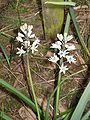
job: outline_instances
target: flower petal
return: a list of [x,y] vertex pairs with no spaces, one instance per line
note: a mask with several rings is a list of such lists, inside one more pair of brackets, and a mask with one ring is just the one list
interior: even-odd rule
[[68,69],[67,66],[64,66],[63,63],[60,67],[60,73],[64,73],[65,75],[65,73]]
[[23,42],[23,39],[22,38],[18,36],[17,38],[16,36],[16,40],[19,42]]
[[26,53],[25,49],[24,51],[23,49],[23,45],[21,48],[17,48],[18,52],[15,54],[19,54],[20,57],[21,55]]
[[20,37],[24,37],[24,35],[23,34],[19,32],[18,35]]
[[55,54],[48,59],[48,60],[54,63],[57,63],[58,59],[59,60],[58,56],[54,53]]
[[57,38],[61,41],[63,40],[63,35],[61,34],[57,34]]

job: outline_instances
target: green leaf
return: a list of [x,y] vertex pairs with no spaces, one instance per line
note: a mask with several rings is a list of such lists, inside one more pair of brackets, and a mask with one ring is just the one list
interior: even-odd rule
[[45,120],[49,120],[49,108],[51,100],[55,93],[57,89],[53,90],[52,94],[49,96],[47,105],[45,113]]
[[70,18],[71,20],[70,16],[71,17],[69,13],[68,12],[66,22],[64,30],[65,31],[63,32],[68,34],[70,23]]
[[88,42],[88,48],[90,51],[90,37],[89,35]]
[[2,112],[0,112],[0,120],[13,120],[8,116],[6,115]]
[[66,81],[74,76],[83,72],[87,70],[85,69],[83,69],[70,75],[62,79],[61,84],[60,82],[61,85]]
[[2,51],[7,62],[8,66],[10,66],[9,58],[7,54],[6,50],[0,43],[0,47]]
[[[36,113],[36,108],[34,103],[27,97],[13,87],[9,84],[3,80],[1,78],[0,81],[0,86],[4,87],[6,89],[11,93],[15,95],[27,105]],[[40,114],[42,114],[41,110],[39,108]]]
[[77,4],[74,2],[52,2],[46,1],[45,4],[49,4],[62,6],[66,5],[67,6],[73,6],[73,7]]
[[78,37],[79,39],[80,44],[83,51],[84,50],[87,54],[90,59],[90,54],[85,44],[83,39],[81,37],[78,27],[76,20],[76,19],[73,8],[71,7],[70,6],[69,10],[73,23]]
[[87,103],[90,99],[90,82],[89,82],[82,95],[79,101],[77,106],[76,107],[75,111],[74,111],[72,116],[70,120],[81,120],[82,115],[84,111],[85,107]]
[[82,118],[81,120],[90,120],[90,109]]
[[0,32],[0,35],[2,35],[9,38],[13,38],[14,40],[14,37],[4,32]]
[[61,112],[57,119],[58,120],[70,120],[70,114],[72,113],[73,109],[68,109],[64,112]]

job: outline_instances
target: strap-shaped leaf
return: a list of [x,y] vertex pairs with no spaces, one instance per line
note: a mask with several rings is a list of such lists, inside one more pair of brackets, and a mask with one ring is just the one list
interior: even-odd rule
[[73,114],[70,120],[81,120],[82,115],[84,111],[85,107],[87,103],[90,99],[90,82],[89,82],[81,97],[75,110],[73,113]]
[[90,55],[89,51],[86,46],[83,39],[82,38],[80,34],[80,32],[78,28],[78,26],[76,20],[76,19],[73,8],[71,7],[70,6],[69,10],[71,17],[72,20],[76,31],[77,35],[79,39],[80,44],[83,51],[84,50],[87,54],[90,59]]
[[[35,112],[36,112],[36,108],[34,103],[27,97],[16,89],[2,79],[0,79],[0,86],[4,87],[6,89],[11,93],[15,95],[27,105]],[[40,115],[42,113],[40,109],[39,108],[40,111]]]
[[77,4],[74,2],[56,2],[46,1],[45,4],[50,4],[54,5],[65,6],[63,5],[68,6],[73,6],[73,7]]
[[11,118],[2,112],[0,112],[0,120],[13,120]]
[[6,50],[0,43],[0,47],[3,53],[8,65],[10,66],[9,58],[7,54]]
[[90,120],[90,109],[82,118],[81,120]]

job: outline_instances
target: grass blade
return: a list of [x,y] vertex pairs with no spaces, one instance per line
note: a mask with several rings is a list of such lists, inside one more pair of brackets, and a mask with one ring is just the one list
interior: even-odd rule
[[90,51],[90,37],[89,35],[88,42],[88,48]]
[[68,34],[70,23],[70,14],[68,12],[66,22],[64,30],[65,31],[63,32]]
[[49,97],[46,109],[45,114],[45,120],[49,120],[49,108],[51,100],[55,93],[57,89],[54,89],[52,93]]
[[90,99],[90,82],[89,82],[82,95],[75,110],[73,113],[73,114],[70,120],[81,120],[82,115],[84,111],[85,107],[87,103]]
[[8,66],[10,66],[9,58],[6,52],[6,50],[0,43],[0,47],[2,51],[7,62]]
[[70,117],[69,117],[73,110],[74,109],[69,109],[64,112],[61,112],[57,119],[58,120],[70,120]]
[[90,109],[82,118],[81,120],[89,120],[90,118]]
[[85,69],[83,69],[70,75],[62,79],[61,84],[60,82],[61,85],[70,78],[74,76],[83,72],[87,70]]
[[83,39],[81,37],[78,27],[76,20],[76,19],[73,8],[71,7],[70,6],[69,10],[73,23],[78,37],[79,39],[80,44],[83,51],[84,50],[87,54],[90,59],[90,54],[85,44]]
[[13,38],[14,40],[14,37],[4,32],[0,32],[0,35],[2,35],[9,38]]
[[2,112],[0,112],[0,120],[13,120],[8,116],[6,115]]
[[[36,108],[34,103],[27,97],[13,87],[9,84],[3,80],[1,78],[0,81],[0,86],[4,87],[6,89],[11,93],[15,95],[27,105],[36,113]],[[40,114],[42,113],[40,109],[39,108]]]
[[77,4],[74,2],[52,2],[46,1],[45,4],[49,4],[62,6],[64,5],[69,6],[73,6],[73,7]]

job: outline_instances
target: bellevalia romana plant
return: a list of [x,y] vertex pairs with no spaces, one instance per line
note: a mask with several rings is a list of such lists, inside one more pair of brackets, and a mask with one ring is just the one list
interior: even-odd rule
[[53,45],[49,48],[55,49],[56,53],[54,51],[53,56],[51,56],[48,60],[54,63],[58,66],[59,70],[58,78],[57,83],[57,90],[55,94],[54,105],[54,120],[58,119],[57,118],[57,115],[59,115],[59,109],[58,111],[59,107],[58,108],[59,104],[59,100],[61,87],[60,84],[62,80],[62,75],[66,73],[66,71],[68,71],[70,67],[69,65],[73,63],[75,64],[76,63],[76,59],[73,54],[74,54],[74,50],[76,50],[76,47],[72,43],[71,41],[73,37],[72,35],[67,35],[67,33],[64,33],[64,35],[60,34],[57,34],[57,38],[58,40],[54,43],[51,44]]
[[28,81],[28,85],[31,86],[32,94],[33,94],[34,102],[36,107],[37,117],[38,115],[38,120],[40,120],[40,113],[36,97],[34,88],[31,74],[30,70],[29,55],[28,53],[31,52],[33,54],[39,50],[37,50],[39,43],[40,45],[40,40],[38,39],[34,33],[32,33],[33,26],[31,25],[27,25],[27,23],[23,24],[25,25],[20,26],[20,32],[18,32],[18,36],[16,38],[17,43],[18,42],[20,47],[17,47],[18,52],[17,50],[16,54],[18,54],[20,56],[24,55],[26,52],[27,58],[27,63],[28,77],[29,77]]
[[31,25],[27,25],[27,23],[23,24],[25,25],[20,26],[20,32],[18,32],[18,36],[16,37],[16,41],[19,43],[21,44],[19,44],[20,48],[18,46],[17,49],[18,50],[16,54],[19,54],[20,57],[23,53],[24,54],[30,52],[30,49],[33,55],[36,51],[39,51],[37,50],[39,43],[40,45],[40,40],[38,39],[34,33],[32,33],[33,26]]
[[[71,35],[67,35],[67,33],[64,33],[64,35],[60,34],[57,34],[57,36],[58,40],[54,43],[51,44],[53,45],[49,48],[56,49],[57,49],[57,53],[54,53],[53,56],[51,56],[48,60],[54,63],[56,63],[56,66],[57,64],[60,70],[60,73],[64,73],[65,75],[65,73],[69,68],[68,66],[67,68],[67,63],[71,64],[72,63],[76,63],[76,58],[74,57],[74,53],[71,52],[74,51],[76,48],[73,43],[70,43],[71,39],[72,41],[73,36]],[[63,59],[61,63],[59,65],[58,61],[61,59]]]

